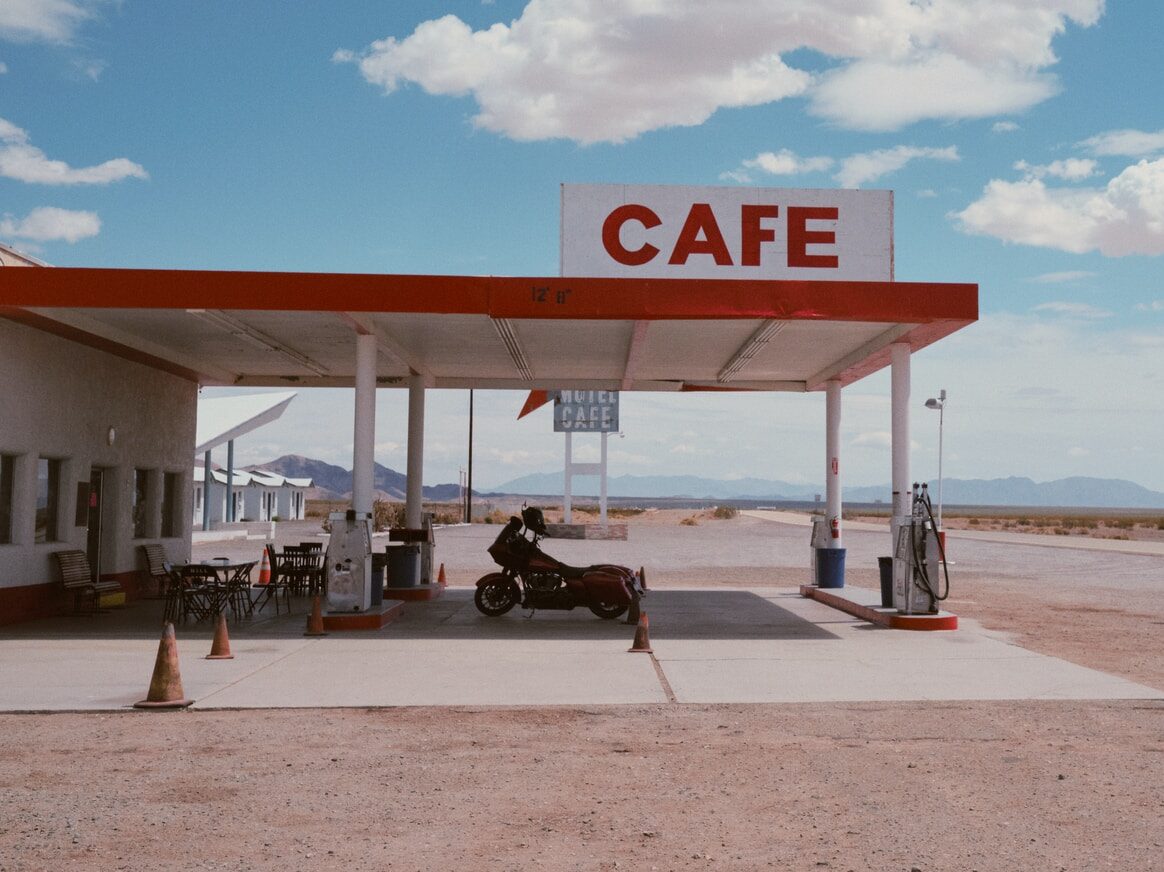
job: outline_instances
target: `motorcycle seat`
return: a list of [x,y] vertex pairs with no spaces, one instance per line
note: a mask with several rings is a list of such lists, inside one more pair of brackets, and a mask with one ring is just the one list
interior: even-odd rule
[[601,568],[598,564],[585,567],[576,567],[563,564],[558,568],[561,575],[567,579],[577,579],[582,577],[586,574]]

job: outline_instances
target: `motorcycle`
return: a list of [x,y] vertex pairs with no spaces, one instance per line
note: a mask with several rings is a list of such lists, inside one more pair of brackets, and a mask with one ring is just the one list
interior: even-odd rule
[[543,513],[538,507],[523,507],[520,517],[511,517],[487,552],[503,570],[487,574],[476,582],[475,605],[483,614],[493,617],[503,615],[518,604],[529,610],[544,609],[567,610],[583,605],[600,618],[610,620],[622,616],[646,594],[645,578],[626,567],[609,564],[576,567],[568,566],[542,551],[537,545],[547,532]]

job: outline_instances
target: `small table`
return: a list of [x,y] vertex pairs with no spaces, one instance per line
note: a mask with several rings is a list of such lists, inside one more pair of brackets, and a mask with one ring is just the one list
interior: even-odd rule
[[253,612],[253,602],[250,596],[250,572],[257,561],[233,562],[228,558],[213,558],[208,560],[187,564],[176,569],[185,577],[204,579],[201,591],[202,595],[201,601],[196,608],[196,614],[201,617],[214,617],[228,607],[236,620],[244,614],[249,617]]

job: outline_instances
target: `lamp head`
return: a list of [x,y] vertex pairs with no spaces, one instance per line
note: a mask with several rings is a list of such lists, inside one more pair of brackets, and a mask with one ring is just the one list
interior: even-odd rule
[[929,409],[940,410],[943,408],[943,401],[939,399],[930,398],[925,401],[925,407]]

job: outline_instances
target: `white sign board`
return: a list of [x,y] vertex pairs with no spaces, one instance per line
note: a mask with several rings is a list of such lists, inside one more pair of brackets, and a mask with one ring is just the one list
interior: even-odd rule
[[890,281],[893,277],[893,193],[886,190],[854,190],[608,185],[563,185],[561,203],[561,276],[612,277],[837,280]]
[[591,432],[602,433],[617,432],[619,428],[619,391],[585,391],[562,390],[555,392],[553,416],[554,432]]

